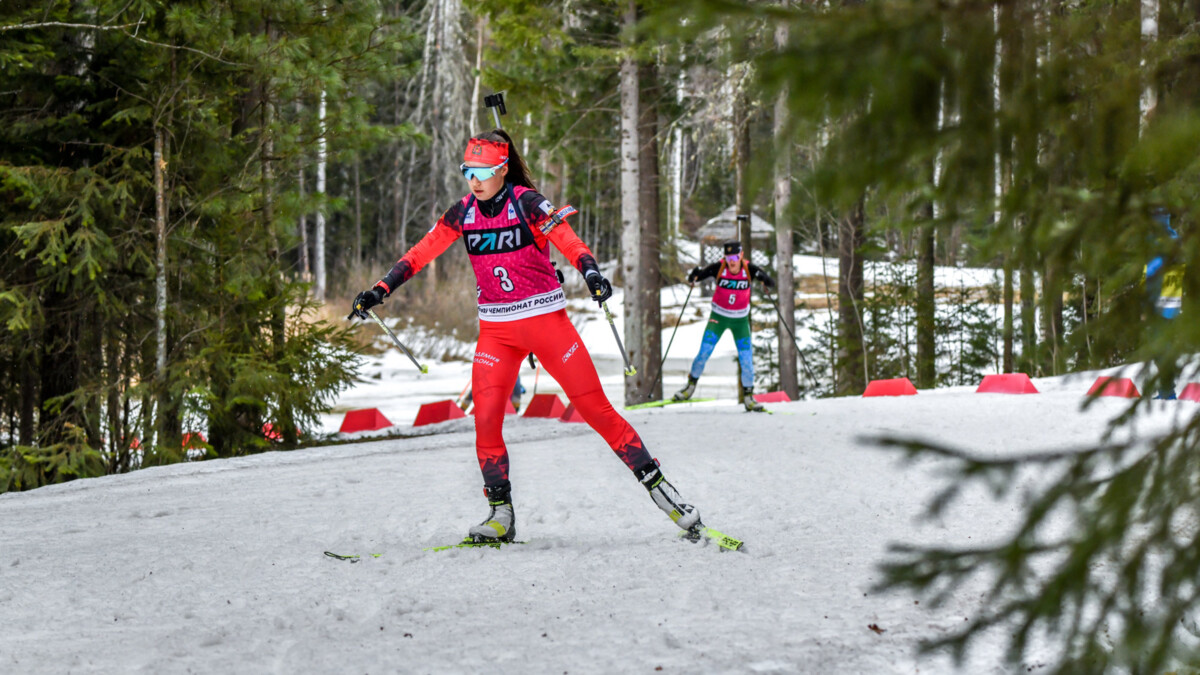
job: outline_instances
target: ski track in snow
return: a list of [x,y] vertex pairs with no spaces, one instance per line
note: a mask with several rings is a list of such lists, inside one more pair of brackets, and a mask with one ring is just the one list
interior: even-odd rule
[[[1044,394],[1031,396],[976,395],[961,387],[894,399],[833,399],[769,405],[776,415],[746,415],[729,401],[626,413],[670,478],[710,525],[748,542],[745,555],[685,542],[602,440],[584,425],[510,417],[506,426],[521,547],[429,553],[421,548],[455,542],[485,514],[470,418],[445,424],[446,433],[176,465],[0,496],[0,672],[494,673],[802,673],[956,673],[946,654],[918,655],[917,644],[963,626],[979,606],[980,594],[964,590],[937,610],[909,594],[873,592],[889,542],[968,545],[996,535],[1016,520],[1018,496],[999,503],[976,487],[936,522],[919,518],[924,506],[940,484],[940,461],[930,458],[907,463],[868,440],[883,433],[914,436],[987,454],[1080,447],[1096,440],[1126,402],[1106,399],[1081,412],[1086,382],[1078,378],[1035,381]],[[999,640],[989,636],[972,652],[960,672],[1002,673]],[[1160,431],[1195,404],[1159,405],[1136,426],[1139,433]],[[384,555],[354,564],[326,558],[322,551]]]

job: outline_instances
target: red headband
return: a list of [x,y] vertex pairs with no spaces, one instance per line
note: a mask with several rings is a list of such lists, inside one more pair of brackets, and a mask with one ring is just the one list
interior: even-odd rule
[[487,165],[494,166],[501,164],[508,159],[509,147],[507,143],[497,142],[476,138],[471,138],[464,153],[464,162],[486,163]]

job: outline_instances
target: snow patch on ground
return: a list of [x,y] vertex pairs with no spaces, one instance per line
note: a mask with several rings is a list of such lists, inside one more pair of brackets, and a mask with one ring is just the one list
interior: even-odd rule
[[[485,514],[470,418],[454,422],[430,435],[174,465],[0,496],[0,653],[0,671],[28,673],[93,672],[654,672],[942,673],[955,671],[946,654],[917,655],[917,644],[965,625],[979,609],[979,594],[964,591],[936,611],[908,593],[877,593],[878,564],[890,543],[901,541],[961,545],[996,536],[1014,523],[1019,506],[974,487],[936,522],[919,517],[939,483],[939,460],[903,461],[872,443],[880,435],[911,436],[992,456],[1094,444],[1127,402],[1110,398],[1080,410],[1091,375],[1036,381],[1040,396],[977,395],[964,386],[887,399],[842,398],[767,405],[774,415],[744,414],[729,400],[626,413],[670,478],[711,525],[747,541],[745,555],[678,541],[674,528],[598,436],[583,425],[510,417],[506,424],[521,547],[431,553],[421,548],[454,542]],[[1192,402],[1158,403],[1128,432],[1142,436],[1164,430],[1195,410]],[[419,380],[385,355],[390,380],[403,380],[426,397],[453,393],[460,384],[452,372]],[[960,672],[1001,673],[999,641],[992,635],[974,651]],[[322,551],[383,555],[354,564],[328,559]]]

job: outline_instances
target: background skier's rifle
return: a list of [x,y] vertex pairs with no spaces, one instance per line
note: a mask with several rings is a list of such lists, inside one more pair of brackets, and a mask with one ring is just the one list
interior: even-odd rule
[[506,114],[506,109],[504,101],[504,92],[502,91],[484,97],[485,106],[491,110],[494,118],[496,129],[502,129],[500,116]]

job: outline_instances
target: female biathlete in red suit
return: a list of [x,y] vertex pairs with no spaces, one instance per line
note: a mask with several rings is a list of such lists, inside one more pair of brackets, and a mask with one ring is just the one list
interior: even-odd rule
[[593,298],[602,303],[612,295],[611,283],[602,276],[590,251],[565,221],[555,224],[553,205],[533,188],[527,168],[508,135],[499,129],[469,139],[461,168],[472,192],[448,209],[430,231],[399,260],[385,277],[355,299],[354,312],[362,317],[456,241],[463,239],[477,280],[480,333],[471,376],[475,401],[476,447],[490,509],[487,519],[470,529],[468,538],[478,541],[513,541],[516,532],[509,477],[509,458],[502,434],[505,406],[523,360],[531,351],[560,385],[587,423],[596,430],[649,491],[655,503],[685,531],[699,525],[699,512],[683,502],[674,487],[666,481],[637,433],[614,409],[603,392],[590,355],[566,313],[566,297],[550,261],[548,244],[554,244],[583,275]]

